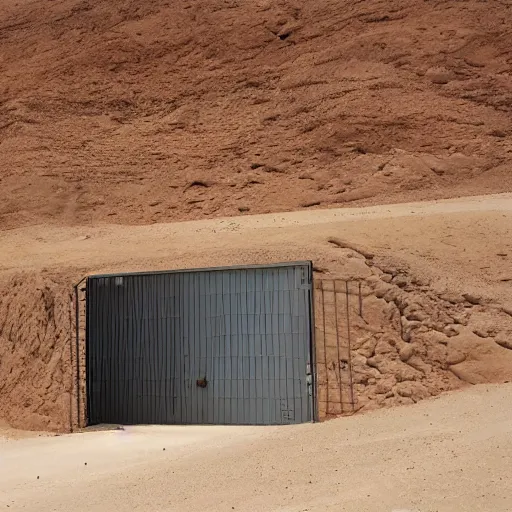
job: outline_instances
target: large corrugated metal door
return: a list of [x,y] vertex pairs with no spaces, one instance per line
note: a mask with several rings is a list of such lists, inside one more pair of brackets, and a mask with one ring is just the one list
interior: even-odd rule
[[312,388],[309,375],[311,347],[311,263],[301,263],[268,267],[237,268],[196,271],[89,277],[87,283],[87,379],[89,423],[158,424],[285,424],[311,421],[313,413]]

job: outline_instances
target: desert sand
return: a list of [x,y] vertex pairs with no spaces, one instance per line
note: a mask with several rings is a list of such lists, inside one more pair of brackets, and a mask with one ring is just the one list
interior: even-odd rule
[[482,292],[498,300],[510,299],[512,276],[511,272],[512,244],[512,194],[494,195],[428,202],[262,215],[144,226],[124,226],[105,224],[90,226],[63,226],[41,225],[0,232],[2,255],[0,270],[4,275],[19,271],[65,271],[72,268],[78,277],[96,272],[123,272],[147,270],[191,268],[313,259],[317,269],[342,277],[345,269],[335,257],[340,253],[327,239],[338,237],[367,248],[383,259],[389,259],[409,265],[414,271],[428,277],[439,290],[453,289],[463,292]]
[[512,490],[509,474],[512,469],[512,414],[510,405],[511,384],[499,386],[479,386],[412,406],[384,410],[323,423],[286,427],[132,427],[121,430],[12,441],[0,440],[2,463],[0,467],[0,504],[5,508],[37,512],[43,510],[110,511],[114,508],[120,512],[156,510],[164,512],[184,511],[301,512],[353,511],[370,512],[510,512]]

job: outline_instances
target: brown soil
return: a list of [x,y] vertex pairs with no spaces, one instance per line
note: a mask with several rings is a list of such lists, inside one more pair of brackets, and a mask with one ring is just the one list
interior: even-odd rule
[[510,382],[512,378],[512,313],[476,294],[437,293],[428,280],[417,278],[408,268],[377,264],[373,257],[363,257],[359,251],[344,250],[339,259],[347,259],[345,267],[351,266],[351,281],[329,280],[316,283],[316,342],[319,414],[322,418],[385,407],[408,404],[471,384]]
[[[319,411],[323,417],[409,403],[476,383],[512,381],[512,317],[510,259],[512,252],[512,194],[500,196],[394,206],[293,213],[148,226],[55,227],[45,226],[16,229],[0,233],[3,258],[0,262],[0,372],[0,417],[19,428],[63,430],[76,423],[74,378],[71,349],[74,319],[69,295],[75,282],[88,273],[198,267],[313,259],[317,284],[324,280],[327,322],[324,330],[320,307],[316,313]],[[334,335],[331,284],[334,279],[349,281],[350,317],[353,404],[346,401],[351,388],[337,362],[337,341]],[[347,340],[343,332],[338,342],[342,355],[346,359]],[[342,292],[338,305],[344,308]],[[340,373],[344,400],[340,395]],[[340,312],[340,323],[346,319]]]
[[511,7],[507,2],[386,0],[357,1],[317,0],[210,0],[194,1],[70,0],[55,2],[0,0],[0,188],[0,227],[7,228],[32,224],[141,223],[352,204],[368,204],[496,192],[512,190],[512,146]]
[[11,426],[28,429],[66,430],[70,424],[72,374],[70,350],[70,323],[71,305],[69,299],[69,288],[63,284],[59,286],[51,279],[35,274],[20,274],[12,278],[2,279],[1,289],[8,291],[0,296],[0,419],[6,420]]

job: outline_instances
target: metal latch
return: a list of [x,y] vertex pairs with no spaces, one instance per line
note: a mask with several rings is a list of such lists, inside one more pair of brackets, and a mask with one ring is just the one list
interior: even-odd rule
[[312,396],[312,388],[313,380],[311,372],[311,364],[309,363],[307,363],[306,368],[306,381],[309,395]]

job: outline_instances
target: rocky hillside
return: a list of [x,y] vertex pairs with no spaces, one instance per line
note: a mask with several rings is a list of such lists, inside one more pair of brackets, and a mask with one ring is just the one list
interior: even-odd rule
[[139,223],[364,203],[378,203],[512,190],[512,29],[512,6],[505,1],[331,0],[161,0],[62,0],[0,0],[0,229],[49,221],[62,224],[96,222]]
[[326,279],[320,275],[315,283],[315,305],[317,390],[318,410],[320,419],[383,407],[409,404],[472,384],[511,382],[512,376],[512,309],[470,293],[436,292],[428,281],[411,274],[408,268],[374,262],[373,254],[350,248],[334,239],[330,242],[340,247],[339,257],[352,281]]

